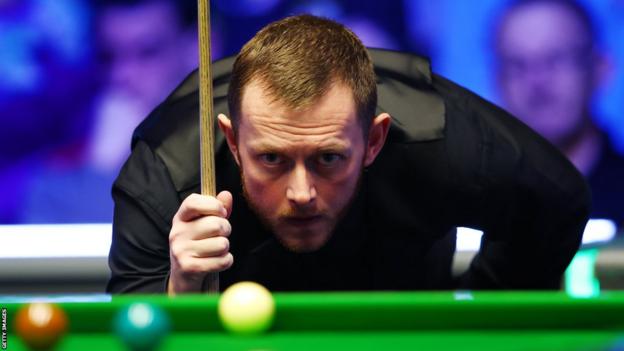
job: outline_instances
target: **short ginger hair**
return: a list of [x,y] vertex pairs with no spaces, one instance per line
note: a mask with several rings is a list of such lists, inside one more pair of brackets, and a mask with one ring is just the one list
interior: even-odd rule
[[335,83],[342,83],[352,90],[359,121],[366,135],[369,126],[374,116],[377,103],[377,94],[375,76],[372,61],[368,52],[358,37],[343,25],[331,20],[310,15],[299,15],[285,18],[267,25],[243,46],[234,63],[228,93],[228,105],[235,132],[240,118],[242,97],[246,86],[253,80],[257,80],[266,89],[269,96],[295,110],[307,108],[327,93]]

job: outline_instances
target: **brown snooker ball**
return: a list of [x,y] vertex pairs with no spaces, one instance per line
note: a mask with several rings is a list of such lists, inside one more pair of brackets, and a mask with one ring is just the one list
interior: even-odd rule
[[15,318],[15,325],[16,333],[29,348],[36,350],[45,350],[52,349],[56,344],[66,333],[68,323],[66,314],[59,306],[49,303],[32,303],[22,307],[18,312]]

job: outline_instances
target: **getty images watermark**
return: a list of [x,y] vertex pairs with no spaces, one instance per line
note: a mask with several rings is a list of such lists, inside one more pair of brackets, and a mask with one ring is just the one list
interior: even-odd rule
[[2,319],[1,324],[1,346],[2,350],[6,350],[7,348],[7,309],[5,308],[1,308],[1,315]]

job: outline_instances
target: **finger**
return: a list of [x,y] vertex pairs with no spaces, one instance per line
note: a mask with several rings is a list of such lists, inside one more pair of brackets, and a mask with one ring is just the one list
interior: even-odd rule
[[207,216],[205,217],[201,217],[189,222],[186,222],[188,232],[193,234],[188,235],[187,237],[192,240],[201,240],[206,238],[222,236],[227,238],[230,234],[232,229],[231,225],[227,219],[221,217],[211,216]]
[[190,221],[202,216],[210,216],[208,215],[224,217],[227,215],[227,211],[221,202],[215,197],[197,194],[191,194],[183,201],[174,217],[182,221]]
[[205,258],[185,257],[178,262],[180,272],[184,275],[195,275],[205,273],[209,273],[220,272],[231,267],[233,263],[233,258],[232,254],[228,252],[228,253],[222,256]]
[[228,191],[222,191],[217,195],[217,199],[222,202],[222,203],[226,210],[227,211],[226,218],[230,217],[233,206],[233,198],[232,194]]
[[191,241],[189,249],[193,252],[193,256],[198,258],[221,257],[225,255],[229,252],[230,244],[229,240],[225,237],[213,237],[200,240]]

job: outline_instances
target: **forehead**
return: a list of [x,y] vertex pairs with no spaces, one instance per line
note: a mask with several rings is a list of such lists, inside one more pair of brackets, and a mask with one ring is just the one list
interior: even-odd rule
[[512,11],[504,19],[499,36],[499,47],[504,52],[514,52],[528,54],[550,49],[577,47],[584,44],[589,40],[587,31],[582,22],[572,10],[560,4],[538,2],[521,6]]
[[333,84],[326,93],[316,101],[303,108],[293,108],[268,93],[263,84],[256,80],[252,80],[244,89],[241,104],[241,114],[239,124],[239,129],[247,128],[255,132],[268,131],[281,132],[295,134],[299,133],[304,134],[319,135],[343,132],[350,132],[355,129],[359,129],[355,103],[351,89],[343,84]]

